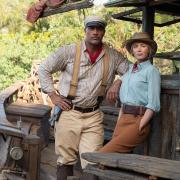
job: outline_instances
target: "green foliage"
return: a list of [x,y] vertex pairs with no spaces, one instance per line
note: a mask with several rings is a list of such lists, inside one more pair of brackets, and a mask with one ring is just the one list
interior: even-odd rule
[[[1,90],[18,80],[23,80],[28,77],[33,60],[42,60],[60,46],[64,44],[69,44],[83,38],[84,36],[84,30],[83,25],[84,15],[97,14],[101,15],[107,20],[108,24],[104,41],[116,48],[122,51],[122,44],[127,39],[136,31],[140,31],[141,27],[132,23],[115,20],[111,18],[111,14],[120,11],[120,8],[115,8],[105,9],[101,7],[94,7],[89,10],[74,11],[53,16],[41,19],[34,25],[32,25],[25,20],[26,13],[29,6],[34,0],[5,0],[7,1],[0,0],[0,9],[1,7],[0,16],[0,56],[0,90]],[[179,31],[180,25],[176,24],[169,27],[161,28],[155,28],[155,39],[157,40],[159,47],[159,52],[172,50],[179,45],[180,37]],[[172,73],[172,68],[164,69],[163,62],[156,60],[155,63],[160,68],[162,73]],[[133,58],[128,56],[131,60]],[[121,11],[125,10],[121,8]],[[169,66],[172,66],[170,62]]]

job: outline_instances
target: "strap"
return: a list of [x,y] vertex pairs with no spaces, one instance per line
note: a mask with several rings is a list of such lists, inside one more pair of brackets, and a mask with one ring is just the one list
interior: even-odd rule
[[70,84],[70,88],[69,92],[68,97],[71,98],[75,97],[76,93],[77,85],[78,85],[78,81],[79,69],[80,65],[81,51],[81,42],[78,42],[76,46],[76,55],[73,68],[73,74],[72,79]]
[[107,80],[109,71],[109,54],[108,56],[107,52],[105,52],[103,63],[103,76],[100,88],[99,95],[100,96],[104,96],[107,84]]

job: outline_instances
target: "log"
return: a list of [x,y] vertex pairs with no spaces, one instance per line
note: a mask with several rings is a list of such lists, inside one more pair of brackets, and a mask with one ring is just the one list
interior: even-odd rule
[[82,154],[82,157],[88,161],[95,163],[98,163],[108,167],[120,168],[121,169],[128,170],[153,176],[157,176],[157,177],[173,179],[178,180],[180,179],[180,170],[179,172],[180,163],[179,161],[157,158],[148,156],[144,156],[135,154],[128,154],[108,153],[104,154],[100,153],[86,153]]
[[87,8],[89,8],[93,6],[93,3],[87,0],[84,1],[82,1],[74,3],[69,3],[56,8],[49,8],[49,7],[45,9],[40,17],[40,18],[45,17],[56,14],[61,13],[62,13],[74,10],[78,9],[76,10]]
[[123,170],[111,169],[104,169],[106,170],[100,169],[96,166],[92,165],[88,165],[85,169],[84,171],[88,173],[93,174],[100,177],[100,179],[105,179],[103,178],[110,180],[126,180],[124,179],[133,180],[148,180],[148,176],[146,175],[141,174],[127,171]]

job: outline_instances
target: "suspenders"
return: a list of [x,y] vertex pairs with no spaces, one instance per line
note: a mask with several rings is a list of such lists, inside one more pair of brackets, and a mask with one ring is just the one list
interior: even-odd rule
[[72,79],[70,84],[70,88],[68,96],[69,99],[74,99],[74,96],[75,98],[78,82],[78,78],[80,66],[81,52],[81,44],[79,41],[76,45],[76,55],[73,68],[73,74]]
[[[74,99],[74,97],[75,97],[78,84],[78,78],[80,66],[81,52],[81,44],[80,42],[76,44],[76,53],[73,69],[73,74],[72,79],[70,84],[70,88],[68,96],[69,99]],[[109,56],[106,51],[104,56],[103,63],[103,75],[101,85],[100,85],[98,98],[98,100],[100,96],[101,98],[102,99],[105,93],[106,88],[107,84],[107,81],[109,69]]]
[[[71,80],[69,93],[67,98],[71,100],[73,100],[76,94],[76,92],[78,84],[78,78],[80,66],[81,52],[81,43],[77,43],[76,48],[76,55],[73,68],[73,73],[72,80]],[[103,60],[103,76],[99,91],[98,100],[97,98],[98,103],[96,107],[94,108],[97,108],[102,100],[105,93],[105,90],[107,85],[106,81],[107,81],[109,66],[109,57],[105,51],[105,56]],[[55,122],[59,120],[59,117],[62,111],[60,107],[56,106],[55,105],[54,111],[50,119],[49,120],[50,125],[53,127]]]

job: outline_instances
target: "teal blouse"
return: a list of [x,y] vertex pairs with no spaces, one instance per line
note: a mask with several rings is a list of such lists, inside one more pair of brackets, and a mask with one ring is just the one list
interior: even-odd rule
[[138,69],[136,72],[132,72],[133,65],[131,64],[127,73],[122,76],[122,82],[119,94],[121,103],[131,105],[141,105],[154,111],[157,112],[160,110],[160,87],[161,83],[160,74],[158,70],[153,66],[149,60],[138,64]]

